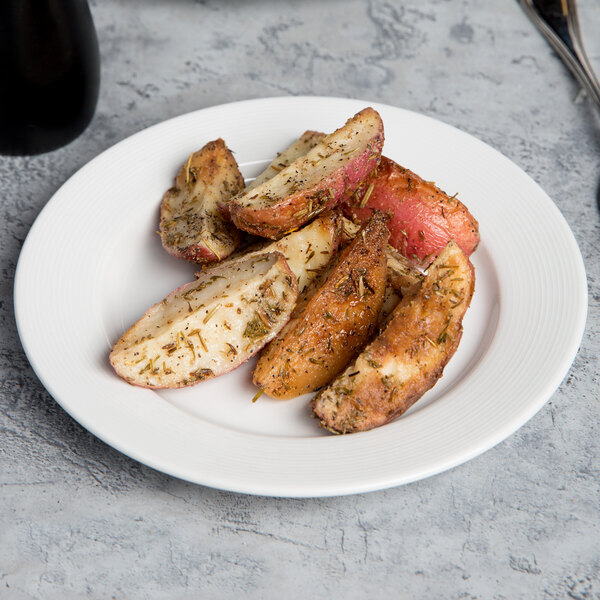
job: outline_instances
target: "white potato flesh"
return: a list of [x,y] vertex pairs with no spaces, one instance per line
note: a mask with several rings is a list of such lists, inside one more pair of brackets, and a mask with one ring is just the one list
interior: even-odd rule
[[[279,240],[260,245],[258,249],[254,246],[248,249],[244,255],[232,257],[228,260],[239,260],[240,256],[253,256],[270,252],[281,252],[287,261],[290,269],[297,279],[299,294],[303,293],[309,285],[322,271],[337,252],[341,236],[341,224],[340,215],[335,212],[329,212],[317,218],[309,224],[300,229],[285,236]],[[201,277],[205,272],[197,271],[196,276]]]
[[118,340],[110,354],[110,361],[117,374],[130,383],[150,388],[175,388],[188,386],[230,371],[240,365],[257,352],[281,330],[288,320],[297,298],[297,282],[281,253],[272,252],[240,259],[207,271],[196,280],[179,288],[153,307]]

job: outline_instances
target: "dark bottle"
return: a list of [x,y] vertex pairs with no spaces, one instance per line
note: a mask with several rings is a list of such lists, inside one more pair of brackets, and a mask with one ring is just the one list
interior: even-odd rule
[[37,154],[61,147],[80,135],[92,119],[97,104],[100,76],[100,63],[97,37],[87,0],[0,0],[0,154]]

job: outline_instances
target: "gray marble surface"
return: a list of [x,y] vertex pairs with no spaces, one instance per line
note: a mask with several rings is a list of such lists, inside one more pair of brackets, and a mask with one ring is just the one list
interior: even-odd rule
[[[102,52],[102,88],[97,113],[89,129],[70,146],[42,156],[0,159],[0,230],[0,599],[140,598],[489,598],[600,599],[600,366],[600,236],[598,198],[600,175],[600,119],[561,63],[513,1],[501,0],[329,0],[297,2],[266,0],[95,0],[92,5]],[[358,97],[405,107],[448,122],[496,147],[538,181],[553,198],[573,230],[585,261],[589,284],[589,315],[582,346],[571,370],[548,404],[517,433],[480,457],[441,475],[397,489],[339,498],[296,500],[244,496],[192,485],[142,466],[96,439],[65,414],[39,383],[21,348],[14,321],[11,287],[20,247],[39,211],[63,182],[96,154],[144,127],[188,111],[240,99],[300,94]],[[600,66],[600,7],[595,0],[580,1],[591,61]]]

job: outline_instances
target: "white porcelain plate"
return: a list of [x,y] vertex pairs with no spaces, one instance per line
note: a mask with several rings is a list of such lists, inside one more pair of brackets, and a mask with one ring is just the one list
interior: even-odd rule
[[[245,101],[205,109],[158,124],[127,139],[95,158],[63,185],[37,218],[22,249],[15,282],[15,307],[20,336],[30,362],[47,390],[74,419],[107,443],[144,464],[183,479],[226,490],[274,496],[308,497],[347,494],[381,489],[421,479],[464,462],[499,443],[527,421],[545,404],[566,374],[580,343],[586,317],[587,293],[583,262],[571,231],[550,198],[519,168],[483,142],[436,120],[398,108],[356,100],[312,97],[292,97]],[[252,404],[251,363],[225,376],[183,390],[153,391],[130,386],[113,373],[107,360],[111,345],[150,306],[193,277],[194,266],[166,255],[156,232],[161,198],[190,152],[221,136],[234,152],[245,177],[252,178],[277,153],[307,129],[331,132],[369,103],[381,113],[385,127],[385,154],[461,199],[480,222],[482,242],[472,259],[476,272],[476,290],[464,323],[463,340],[440,382],[401,418],[374,431],[335,437],[320,429],[308,410],[306,396],[290,401],[276,401],[264,396]]]

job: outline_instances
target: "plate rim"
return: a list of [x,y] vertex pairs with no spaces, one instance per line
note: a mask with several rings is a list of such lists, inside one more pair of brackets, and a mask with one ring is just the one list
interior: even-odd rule
[[[13,295],[14,308],[18,334],[27,358],[41,383],[63,409],[82,426],[107,444],[139,462],[176,477],[202,485],[233,492],[281,497],[322,497],[361,493],[384,489],[426,478],[445,471],[472,459],[504,440],[530,420],[549,400],[568,372],[574,360],[584,334],[588,307],[588,293],[584,262],[574,235],[562,213],[548,195],[526,172],[496,149],[479,139],[449,124],[424,114],[387,104],[352,98],[339,98],[328,96],[278,96],[230,102],[193,111],[156,123],[125,138],[102,152],[80,168],[59,187],[37,216],[24,241],[16,266]],[[386,481],[363,483],[356,481],[343,486],[338,483],[331,489],[307,490],[305,485],[293,487],[288,484],[285,490],[276,484],[270,487],[263,482],[259,486],[234,484],[223,481],[210,481],[178,470],[172,466],[167,468],[138,454],[125,444],[113,439],[76,411],[73,406],[66,406],[54,392],[56,386],[32,358],[35,353],[28,341],[24,339],[24,305],[21,299],[25,293],[23,286],[27,273],[25,264],[38,232],[64,192],[78,178],[83,177],[108,154],[114,151],[119,147],[163,127],[167,128],[174,122],[216,109],[240,109],[249,104],[295,103],[304,101],[315,102],[349,102],[400,111],[410,116],[428,120],[475,140],[515,167],[533,183],[555,209],[554,217],[560,220],[563,234],[567,234],[572,252],[571,258],[577,263],[577,280],[580,285],[576,297],[578,305],[577,312],[579,317],[577,330],[571,336],[568,351],[563,353],[562,366],[547,382],[544,391],[539,393],[539,402],[529,404],[526,416],[520,415],[497,430],[495,437],[469,451],[440,462],[438,466],[414,477],[389,476]],[[340,438],[321,438],[329,440]]]

